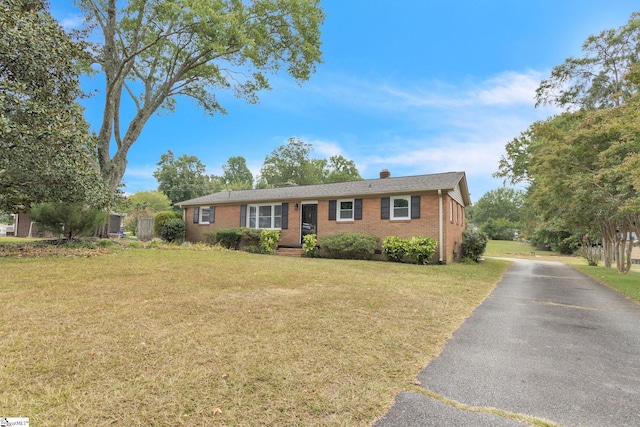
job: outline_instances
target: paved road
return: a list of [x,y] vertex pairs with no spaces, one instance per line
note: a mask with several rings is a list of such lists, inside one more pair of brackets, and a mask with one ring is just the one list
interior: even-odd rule
[[[545,419],[566,426],[640,426],[640,306],[560,263],[518,260],[508,271],[489,297],[480,305],[446,345],[441,355],[417,376],[422,386],[440,395],[468,405],[495,408]],[[418,393],[401,393],[389,413],[376,423],[375,427],[441,426],[520,426],[524,424],[492,415],[459,410]]]

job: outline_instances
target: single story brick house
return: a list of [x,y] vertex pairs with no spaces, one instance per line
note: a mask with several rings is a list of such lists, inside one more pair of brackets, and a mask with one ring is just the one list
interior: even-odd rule
[[183,210],[186,223],[186,240],[194,242],[204,240],[202,233],[226,228],[247,227],[262,229],[277,229],[281,231],[280,246],[285,247],[300,247],[304,235],[314,233],[320,239],[326,235],[342,232],[368,233],[383,238],[391,235],[405,238],[422,235],[436,239],[439,243],[433,261],[444,263],[453,262],[454,252],[458,251],[465,225],[465,208],[471,205],[465,172],[454,172],[402,177],[390,177],[389,171],[385,169],[379,174],[381,178],[328,184],[231,191],[223,191],[178,203]]

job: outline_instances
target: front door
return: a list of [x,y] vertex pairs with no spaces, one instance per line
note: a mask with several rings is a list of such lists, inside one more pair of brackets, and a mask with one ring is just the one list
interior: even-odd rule
[[302,204],[302,220],[301,239],[301,243],[305,235],[310,234],[317,234],[317,211],[318,209],[317,204]]

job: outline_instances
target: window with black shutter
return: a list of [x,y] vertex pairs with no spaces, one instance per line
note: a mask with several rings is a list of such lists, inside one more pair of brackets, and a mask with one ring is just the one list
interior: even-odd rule
[[363,200],[361,199],[355,199],[354,202],[354,220],[362,220]]
[[330,221],[334,221],[336,220],[337,200],[331,200],[329,201],[328,210],[328,220]]
[[281,214],[281,229],[288,229],[288,209],[289,203],[282,203]]
[[388,197],[383,197],[385,198],[381,198],[381,219],[389,219],[390,217],[390,198]]
[[419,196],[411,196],[411,218],[414,219],[419,219],[420,217],[420,209],[421,197]]

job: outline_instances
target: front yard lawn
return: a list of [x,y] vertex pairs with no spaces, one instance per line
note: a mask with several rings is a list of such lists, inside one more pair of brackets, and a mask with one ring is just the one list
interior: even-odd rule
[[179,425],[192,426],[235,425],[366,426],[389,410],[397,393],[410,387],[418,372],[440,352],[447,338],[488,294],[509,264],[495,259],[478,265],[422,266],[392,263],[275,257],[228,251],[177,251],[130,249],[96,257],[5,258],[0,260],[0,318],[0,405],[2,416],[28,417],[34,426]]

